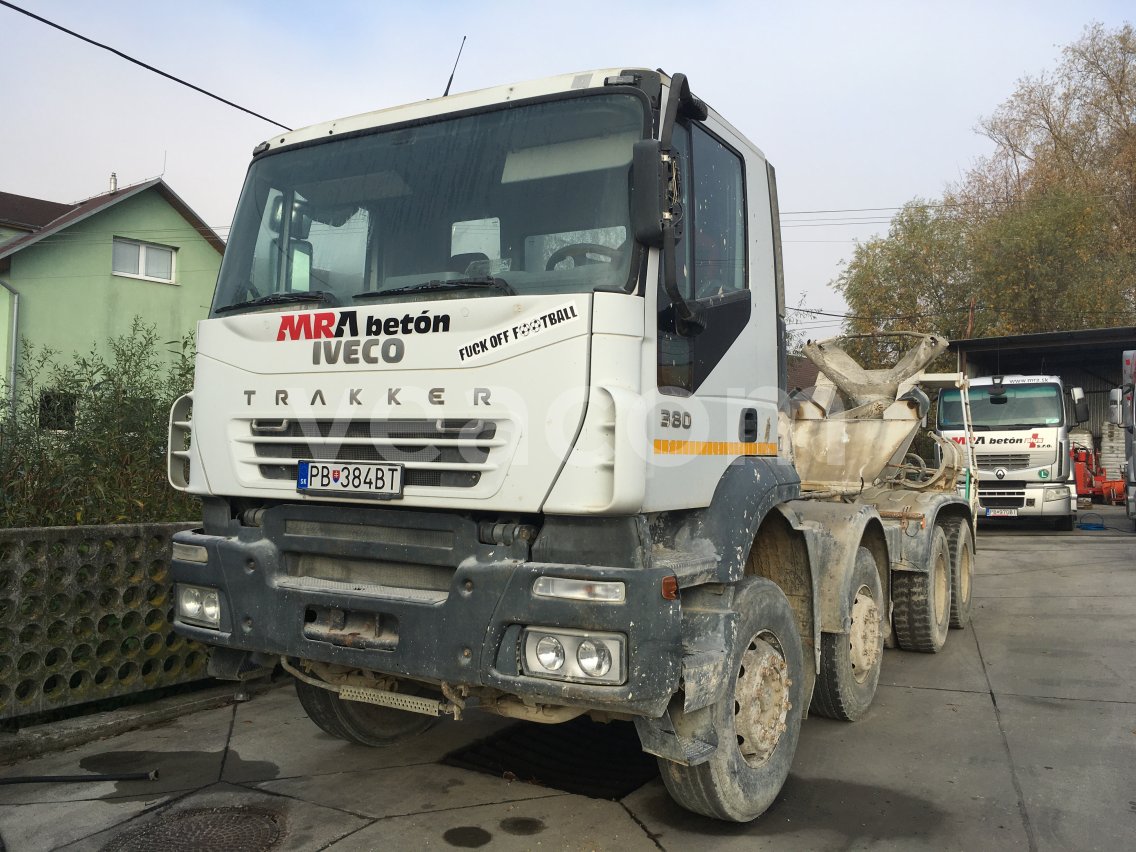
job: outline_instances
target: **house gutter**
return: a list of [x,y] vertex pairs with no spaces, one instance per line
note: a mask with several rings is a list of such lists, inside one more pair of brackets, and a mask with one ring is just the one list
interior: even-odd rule
[[0,285],[12,295],[12,308],[9,334],[8,373],[6,378],[10,405],[14,411],[16,403],[15,390],[17,363],[18,345],[19,293],[4,280],[0,278]]

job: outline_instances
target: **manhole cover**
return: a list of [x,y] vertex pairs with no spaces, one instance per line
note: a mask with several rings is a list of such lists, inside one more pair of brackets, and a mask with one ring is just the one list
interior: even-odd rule
[[159,849],[166,852],[265,852],[275,848],[284,835],[284,822],[282,816],[267,810],[243,807],[188,809],[162,816],[138,828],[121,834],[103,847],[103,852],[151,852]]
[[593,798],[621,799],[658,775],[656,759],[642,752],[638,736],[632,723],[620,721],[603,724],[581,717],[562,724],[521,723],[447,755],[442,762],[455,767],[518,780]]

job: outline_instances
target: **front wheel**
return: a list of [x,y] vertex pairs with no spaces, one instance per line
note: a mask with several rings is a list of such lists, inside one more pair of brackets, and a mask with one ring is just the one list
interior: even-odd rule
[[341,699],[337,693],[295,679],[297,695],[303,708],[310,719],[325,732],[349,742],[370,747],[388,746],[425,731],[436,722],[436,717],[360,702]]
[[821,633],[821,665],[814,691],[811,708],[816,714],[845,721],[854,721],[863,717],[873,701],[881,670],[884,640],[883,629],[883,592],[875,560],[867,548],[860,547],[857,553],[851,585],[849,607],[851,618],[848,634]]
[[1057,518],[1054,524],[1054,527],[1056,531],[1070,532],[1074,530],[1075,522],[1075,515],[1067,515]]
[[739,582],[733,603],[739,619],[735,647],[730,650],[729,680],[720,699],[710,707],[695,711],[686,720],[680,710],[675,721],[676,727],[708,721],[718,745],[708,761],[689,767],[660,759],[660,773],[670,795],[681,807],[717,819],[746,823],[763,813],[773,802],[787,778],[797,743],[803,710],[803,656],[794,613],[780,589],[767,579],[750,577]]

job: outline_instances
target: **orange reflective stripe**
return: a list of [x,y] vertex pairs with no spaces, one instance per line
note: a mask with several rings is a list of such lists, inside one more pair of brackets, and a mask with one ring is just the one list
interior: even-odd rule
[[776,445],[772,443],[754,442],[687,441],[661,439],[655,439],[653,444],[654,454],[669,455],[715,456],[727,455],[772,456],[777,454]]

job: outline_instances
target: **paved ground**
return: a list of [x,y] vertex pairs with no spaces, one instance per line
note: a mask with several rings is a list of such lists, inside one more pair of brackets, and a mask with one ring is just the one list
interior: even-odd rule
[[[1,777],[161,770],[157,782],[0,785],[0,831],[9,850],[157,848],[153,840],[123,846],[128,832],[156,831],[176,817],[186,827],[200,810],[244,806],[245,825],[285,831],[280,850],[423,848],[679,850],[840,849],[1132,849],[1136,839],[1136,536],[1117,510],[1105,510],[1106,531],[1065,534],[1006,527],[981,530],[973,625],[952,635],[943,653],[932,656],[887,652],[879,694],[868,718],[854,725],[807,719],[791,777],[776,804],[753,825],[725,825],[690,815],[671,804],[657,778],[618,801],[592,799],[529,783],[440,765],[442,755],[511,725],[491,717],[444,723],[413,743],[381,751],[352,747],[323,734],[304,717],[290,687],[274,689],[247,702],[197,712],[166,723],[0,768]],[[214,810],[207,823],[217,830],[225,813]],[[586,756],[589,739],[581,738],[573,751]],[[212,848],[235,849],[231,838]]]

